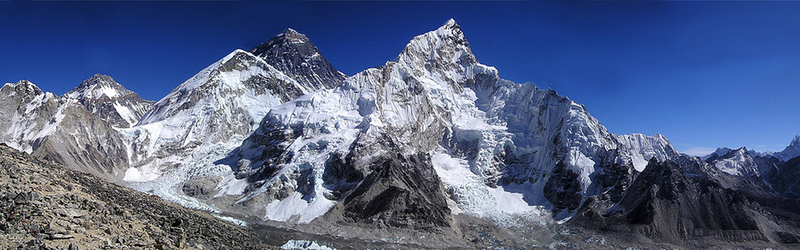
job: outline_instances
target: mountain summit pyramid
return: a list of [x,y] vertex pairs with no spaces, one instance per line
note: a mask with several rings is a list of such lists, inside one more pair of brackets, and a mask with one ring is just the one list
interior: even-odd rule
[[253,48],[249,52],[265,60],[266,62],[294,79],[305,88],[310,89],[333,88],[338,86],[344,79],[344,74],[336,70],[320,53],[317,47],[304,35],[299,33],[293,29],[289,28],[266,42]]

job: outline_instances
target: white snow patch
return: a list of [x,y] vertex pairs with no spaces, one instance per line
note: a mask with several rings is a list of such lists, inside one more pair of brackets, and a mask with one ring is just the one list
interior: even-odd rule
[[129,108],[116,102],[115,101],[114,106],[114,107],[117,112],[121,117],[124,120],[130,125],[132,125],[136,123],[138,119],[139,118],[135,115],[133,113]]
[[222,220],[227,221],[242,227],[248,227],[248,224],[245,222],[241,220],[230,217],[217,214],[212,214],[213,216]]
[[524,195],[520,193],[507,192],[503,186],[499,186],[496,188],[490,188],[495,199],[499,206],[499,210],[506,213],[513,214],[529,212],[541,207],[528,204],[524,199]]
[[290,240],[280,247],[282,248],[280,249],[290,249],[294,250],[298,249],[303,250],[336,250],[335,248],[331,248],[323,245],[321,245],[314,241],[302,240]]
[[294,221],[298,223],[309,223],[314,219],[322,215],[332,208],[335,203],[321,196],[310,196],[304,197],[304,195],[298,192],[293,192],[290,196],[282,200],[275,200],[268,204],[266,208],[267,212],[265,218],[267,219],[281,221]]
[[239,195],[243,194],[246,188],[249,184],[246,179],[247,178],[241,179],[236,179],[232,172],[223,177],[223,178],[220,182],[217,187],[221,191],[214,197],[220,197],[224,195]]

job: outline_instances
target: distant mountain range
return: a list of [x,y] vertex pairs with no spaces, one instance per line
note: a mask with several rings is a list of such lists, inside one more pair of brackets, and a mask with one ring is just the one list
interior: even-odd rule
[[[438,29],[412,38],[396,59],[348,77],[335,69],[306,36],[289,29],[248,51],[236,50],[200,71],[157,102],[146,101],[107,76],[97,74],[62,96],[43,91],[29,81],[5,84],[0,91],[0,140],[13,148],[153,194],[187,207],[218,213],[332,238],[416,247],[522,247],[551,244],[584,248],[604,248],[616,245],[637,247],[796,246],[800,232],[800,166],[800,135],[784,151],[771,153],[722,148],[703,158],[680,154],[663,135],[611,134],[584,106],[551,90],[501,79],[496,68],[481,64],[473,54],[461,28],[452,18]],[[551,232],[565,228],[578,233],[539,234],[537,230]]]

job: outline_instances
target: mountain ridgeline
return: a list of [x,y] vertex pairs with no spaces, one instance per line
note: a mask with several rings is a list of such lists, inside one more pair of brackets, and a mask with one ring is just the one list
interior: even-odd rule
[[[157,102],[146,101],[107,76],[97,74],[61,97],[44,91],[26,80],[5,84],[0,91],[0,142],[22,151],[147,192],[186,207],[252,219],[258,223],[347,240],[361,239],[411,247],[513,247],[547,244],[604,249],[612,245],[678,247],[707,247],[711,244],[732,244],[737,246],[790,245],[800,241],[800,214],[793,205],[800,204],[800,135],[783,152],[769,153],[723,148],[706,157],[694,157],[677,152],[664,135],[612,134],[581,104],[531,83],[519,84],[500,78],[496,68],[479,63],[459,25],[451,19],[438,29],[414,37],[397,57],[384,65],[347,76],[336,70],[307,37],[290,28],[248,51],[236,50],[197,73]],[[574,229],[578,234],[563,234]],[[430,237],[407,237],[424,234]]]

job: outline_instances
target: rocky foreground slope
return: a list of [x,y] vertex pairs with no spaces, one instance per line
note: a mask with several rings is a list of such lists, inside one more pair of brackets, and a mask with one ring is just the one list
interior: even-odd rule
[[113,184],[94,176],[67,169],[60,165],[37,159],[0,143],[0,231],[0,249],[11,249],[21,247],[25,249],[253,249],[268,248],[258,241],[259,237],[245,228],[165,202],[159,198]]

